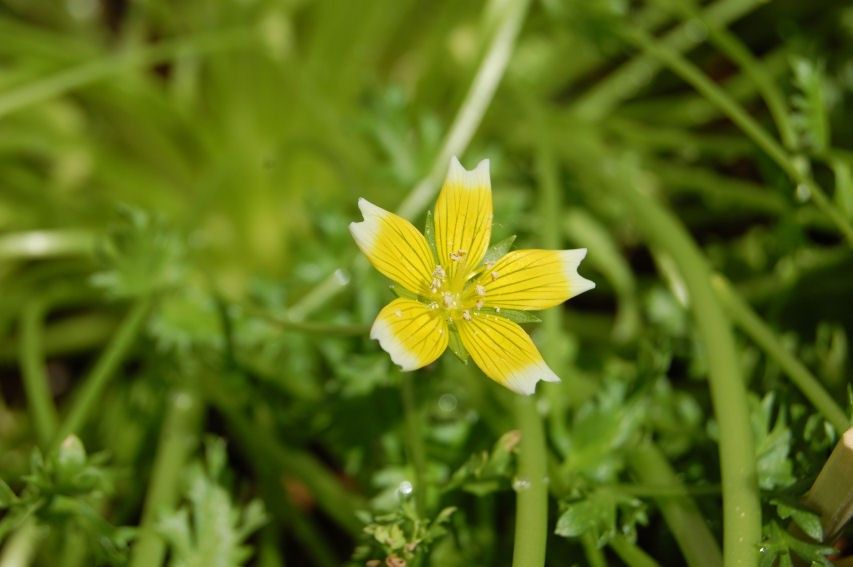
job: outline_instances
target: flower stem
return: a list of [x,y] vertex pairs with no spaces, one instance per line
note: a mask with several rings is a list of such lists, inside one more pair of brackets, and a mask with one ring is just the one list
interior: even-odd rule
[[83,382],[75,398],[67,415],[53,440],[53,446],[58,445],[67,435],[79,432],[89,416],[96,407],[102,393],[111,376],[113,376],[127,354],[140,330],[150,307],[150,300],[144,299],[137,302],[131,309]]
[[642,482],[659,486],[667,486],[674,490],[675,494],[661,494],[653,496],[689,567],[713,567],[722,565],[722,556],[718,545],[705,522],[700,512],[692,500],[685,492],[680,480],[661,451],[653,444],[647,443],[632,451],[629,456],[629,465],[638,478]]
[[806,188],[810,197],[814,199],[815,205],[833,222],[849,244],[853,244],[853,226],[832,204],[820,186],[798,165],[781,145],[740,105],[701,71],[679,53],[660,44],[645,32],[637,28],[626,28],[622,29],[624,37],[657,58],[719,108],[777,164],[789,177],[793,182]]
[[611,547],[625,564],[629,567],[657,567],[659,564],[650,556],[624,536],[619,535],[613,538],[610,542]]
[[41,447],[46,448],[52,439],[57,428],[58,419],[56,408],[51,397],[48,375],[46,371],[43,353],[43,329],[44,305],[40,300],[33,300],[24,306],[21,318],[21,336],[19,352],[19,358],[28,405],[32,416],[33,426]]
[[723,497],[724,559],[727,566],[752,566],[758,562],[758,548],[761,538],[761,511],[757,482],[754,445],[744,380],[740,369],[732,331],[710,282],[711,273],[697,246],[681,224],[664,208],[629,184],[618,181],[610,184],[633,210],[633,217],[639,224],[650,244],[670,256],[677,268],[687,289],[699,339],[704,349],[709,369],[709,383],[713,407],[719,427],[719,448]]
[[139,532],[132,551],[130,566],[135,567],[161,566],[165,553],[165,544],[155,531],[156,524],[162,514],[174,506],[178,499],[181,479],[188,460],[198,442],[198,430],[202,416],[201,405],[195,393],[188,388],[179,388],[172,392],[162,429],[152,471],[151,478],[145,500]]
[[712,281],[718,297],[731,319],[764,350],[781,368],[789,377],[793,383],[834,428],[841,434],[850,426],[850,421],[844,412],[822,386],[820,382],[804,365],[785,349],[781,341],[744,300],[740,298],[723,277],[716,275]]
[[468,145],[483,117],[503,76],[510,58],[513,52],[516,40],[529,7],[530,0],[511,0],[503,3],[503,14],[464,100],[448,132],[428,174],[409,194],[397,210],[401,216],[411,219],[425,210],[436,193],[445,174],[451,157],[461,153]]
[[548,488],[546,483],[547,461],[544,432],[542,422],[537,410],[535,397],[519,397],[516,401],[516,411],[521,437],[518,476],[516,480],[517,498],[513,560],[513,567],[538,567],[544,565],[546,555],[548,504]]
[[414,473],[414,492],[416,509],[419,516],[423,517],[426,511],[426,492],[427,488],[425,479],[426,465],[426,456],[422,437],[420,433],[421,429],[414,391],[413,376],[412,372],[403,372],[401,376],[401,392],[405,415],[405,425],[407,449]]

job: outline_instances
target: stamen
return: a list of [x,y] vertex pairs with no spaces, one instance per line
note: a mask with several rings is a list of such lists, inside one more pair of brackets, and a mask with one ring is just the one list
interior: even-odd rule
[[450,259],[455,262],[458,262],[463,259],[467,256],[467,251],[462,249],[450,253]]
[[468,310],[464,310],[462,314],[463,319],[467,321],[469,321],[473,318]]
[[443,292],[442,298],[446,308],[451,308],[455,306],[456,302],[455,298],[453,293],[448,292]]
[[484,286],[478,284],[475,288],[475,291],[478,296],[482,297],[486,295],[486,290]]
[[482,300],[478,300],[475,305],[476,309],[479,310],[484,306],[484,301]]
[[433,275],[434,278],[439,279],[443,279],[446,277],[446,273],[444,269],[441,265],[436,265],[432,275]]
[[492,271],[491,274],[492,279],[493,281],[497,279],[498,278],[500,274],[496,271]]

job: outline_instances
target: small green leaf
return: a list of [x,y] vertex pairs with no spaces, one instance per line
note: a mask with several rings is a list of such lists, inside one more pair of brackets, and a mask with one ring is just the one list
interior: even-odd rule
[[417,300],[418,296],[401,286],[397,284],[390,284],[389,287],[397,296],[401,298],[412,299]]
[[426,219],[424,229],[424,234],[431,250],[433,255],[433,259],[438,263],[439,256],[437,251],[435,239],[433,215],[431,210],[428,210],[426,214]]
[[529,323],[540,323],[542,320],[534,312],[517,310],[505,309],[483,308],[479,312],[503,317],[509,320],[520,324]]
[[823,531],[819,515],[797,504],[783,501],[779,499],[775,499],[770,502],[776,506],[779,516],[784,519],[792,519],[803,531],[808,536],[817,541],[821,541],[823,537]]
[[10,487],[0,478],[0,509],[6,508],[13,504],[17,500],[16,496]]
[[464,364],[468,364],[469,355],[463,344],[456,328],[450,324],[449,329],[448,345],[450,349]]
[[486,252],[483,263],[494,263],[506,254],[510,249],[517,236],[513,235],[492,245]]

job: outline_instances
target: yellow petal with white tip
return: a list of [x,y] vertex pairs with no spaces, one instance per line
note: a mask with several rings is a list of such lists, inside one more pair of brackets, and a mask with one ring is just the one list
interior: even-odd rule
[[493,265],[486,268],[473,287],[475,293],[485,306],[519,310],[539,310],[555,306],[583,292],[595,287],[594,283],[578,274],[578,266],[587,253],[586,249],[556,251],[548,250],[521,250],[509,252]]
[[448,344],[448,328],[443,312],[438,309],[432,309],[413,299],[399,298],[394,300],[381,310],[372,327],[370,337],[379,342],[381,347],[389,354],[393,362],[404,371],[411,371],[425,366],[433,362],[444,352]]
[[471,357],[486,375],[500,384],[520,394],[530,395],[535,391],[537,381],[559,382],[559,378],[547,365],[531,339],[519,325],[500,316],[478,312],[470,312],[470,316],[456,322],[463,345]]
[[437,201],[434,213],[435,242],[439,263],[445,267],[449,281],[461,282],[482,261],[490,241],[492,221],[492,196],[488,160],[481,161],[474,170],[467,171],[454,156],[451,162],[447,176]]
[[428,294],[435,268],[435,262],[425,237],[407,220],[375,205],[364,199],[359,199],[358,204],[364,218],[363,222],[354,222],[349,225],[350,231],[358,246],[377,270],[390,279],[400,284],[413,293],[424,295]]

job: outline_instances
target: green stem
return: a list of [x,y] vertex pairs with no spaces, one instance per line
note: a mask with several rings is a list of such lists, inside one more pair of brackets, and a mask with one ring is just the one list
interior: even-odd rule
[[[642,55],[633,58],[598,83],[574,103],[573,110],[584,119],[597,120],[607,117],[621,103],[633,96],[640,90],[645,87],[660,69],[660,64],[653,56]],[[706,21],[719,25],[725,25],[747,14],[762,4],[761,0],[721,0],[713,3],[702,12]],[[660,40],[661,45],[675,52],[686,52],[704,41],[704,36],[696,33],[695,23],[683,23]]]
[[156,532],[156,525],[162,514],[173,508],[178,500],[180,492],[180,482],[184,475],[186,465],[198,443],[198,430],[200,426],[202,414],[202,407],[195,393],[187,388],[179,388],[172,393],[161,432],[148,489],[146,496],[138,535],[132,550],[130,567],[156,567],[162,564],[166,551],[164,542]]
[[422,429],[414,394],[413,373],[401,373],[401,392],[405,416],[405,424],[407,448],[414,472],[414,492],[416,508],[419,516],[423,517],[426,511],[426,494],[427,488],[425,476],[427,463],[423,439],[420,433]]
[[33,426],[40,446],[45,449],[54,437],[58,421],[57,411],[50,394],[49,379],[45,366],[43,351],[43,321],[45,308],[41,301],[33,300],[24,306],[21,318],[21,338],[19,352],[19,359],[28,405],[32,416]]
[[[688,496],[677,497],[667,496],[655,496],[655,501],[684,556],[685,560],[690,567],[713,567],[722,565],[721,551],[698,509]],[[629,454],[629,465],[641,482],[658,485],[667,485],[681,490],[681,482],[660,450],[652,444],[644,444]]]
[[789,377],[793,383],[834,428],[841,434],[850,426],[850,420],[813,374],[785,348],[781,341],[744,300],[742,300],[723,277],[716,275],[712,282],[722,304],[733,321],[774,360]]
[[89,255],[94,248],[95,238],[90,232],[79,230],[36,230],[31,231],[7,234],[0,237],[0,260],[7,261],[74,255]]
[[700,22],[707,28],[710,40],[723,52],[743,69],[744,73],[751,78],[765,102],[776,125],[784,145],[791,150],[796,144],[796,135],[783,94],[772,77],[737,36],[725,28],[706,18],[688,2],[666,2],[658,0],[658,4],[665,4],[669,7],[675,8],[685,19]]
[[670,256],[678,270],[687,289],[699,339],[704,349],[708,362],[711,397],[719,428],[719,448],[723,495],[724,547],[725,564],[731,566],[752,566],[758,562],[757,550],[761,539],[761,510],[758,491],[754,446],[745,386],[731,329],[710,283],[711,272],[694,241],[674,216],[648,196],[629,185],[620,181],[610,184],[633,210],[633,217],[639,224],[650,244]]
[[517,491],[517,503],[513,559],[513,567],[541,567],[545,561],[548,530],[547,524],[548,514],[547,457],[543,426],[537,410],[535,397],[518,397],[516,401],[516,412],[521,436],[518,475],[514,483]]
[[32,563],[35,556],[41,539],[46,535],[47,529],[38,527],[35,521],[31,517],[18,529],[14,533],[7,541],[4,546],[0,558],[0,567],[27,567]]
[[73,90],[118,74],[129,69],[154,65],[188,53],[199,54],[232,49],[257,42],[257,32],[253,29],[244,28],[206,33],[176,41],[170,41],[148,47],[131,50],[84,63],[6,91],[0,95],[0,118],[36,103],[45,101]]
[[69,411],[53,441],[55,446],[70,433],[78,433],[99,401],[105,387],[124,359],[139,332],[147,314],[151,303],[149,299],[143,299],[134,304],[110,342],[103,351],[92,369],[83,381],[82,385],[73,401]]
[[587,560],[587,564],[591,567],[607,567],[607,563],[603,551],[598,546],[595,537],[591,532],[587,531],[580,536],[581,543]]
[[656,567],[659,565],[655,560],[636,545],[623,536],[616,536],[610,542],[610,546],[628,567]]
[[249,314],[266,320],[285,330],[310,334],[345,336],[361,336],[367,333],[370,328],[370,325],[356,324],[332,324],[295,320],[289,318],[289,317],[273,314],[265,310],[243,306],[243,309]]
[[807,188],[816,205],[835,225],[849,243],[853,245],[853,225],[834,207],[818,184],[789,156],[785,149],[750,116],[745,109],[712,81],[698,68],[677,52],[658,43],[646,33],[636,28],[623,28],[623,35],[639,47],[662,61],[710,101],[717,106],[785,172],[793,182]]
[[530,0],[511,0],[503,4],[503,14],[464,100],[448,132],[428,174],[409,194],[397,210],[400,215],[410,219],[418,215],[428,207],[445,175],[451,158],[459,154],[466,148],[483,118],[505,71],[530,4]]

